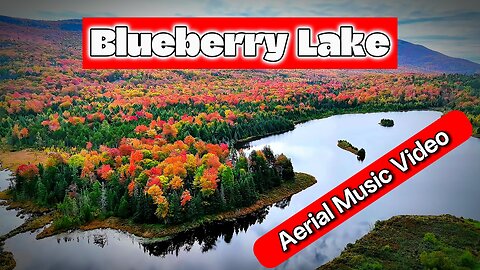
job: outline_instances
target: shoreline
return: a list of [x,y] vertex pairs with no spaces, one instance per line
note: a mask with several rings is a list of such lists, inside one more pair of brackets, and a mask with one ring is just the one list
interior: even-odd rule
[[36,205],[32,202],[26,201],[20,201],[18,202],[12,201],[11,195],[8,194],[8,189],[6,190],[0,191],[0,206],[5,206],[7,210],[17,210],[17,215],[30,215],[30,217],[26,218],[22,224],[5,234],[0,236],[0,269],[13,269],[17,266],[12,252],[4,250],[4,245],[6,240],[19,234],[27,232],[33,232],[46,226],[52,222],[55,217],[56,212]]
[[[242,139],[240,139],[233,143],[235,149],[239,150],[249,147],[249,143],[271,136],[280,135],[295,130],[297,126],[311,121],[324,119],[330,117],[340,115],[360,114],[379,113],[389,113],[406,112],[425,111],[438,112],[444,114],[445,110],[441,108],[426,108],[424,109],[403,110],[393,111],[373,110],[369,112],[354,111],[348,112],[335,112],[327,113],[313,117],[309,117],[305,119],[297,120],[293,121],[293,127],[278,131],[266,133],[268,134],[252,136]],[[29,163],[44,163],[48,157],[48,153],[41,150],[30,148],[12,151],[4,148],[0,148],[0,169],[7,170],[14,172],[18,166],[25,163],[25,159]],[[480,139],[480,134],[472,133],[471,137]],[[27,155],[33,155],[35,157],[29,159]],[[21,156],[26,153],[26,158]],[[19,157],[23,162],[18,161]],[[6,161],[10,159],[14,161]],[[38,158],[39,162],[36,162]]]
[[[187,223],[184,228],[182,224],[170,227],[183,227],[176,232],[172,228],[170,235],[163,231],[171,229],[158,224],[133,224],[128,220],[124,220],[117,218],[109,218],[105,220],[95,220],[74,230],[87,231],[97,229],[108,228],[121,231],[142,237],[149,238],[156,238],[156,234],[150,237],[141,236],[143,234],[148,235],[148,230],[162,230],[162,232],[158,234],[158,238],[167,239],[166,236],[173,236],[193,229],[201,226],[220,221],[226,221],[242,217],[255,212],[263,207],[256,208],[247,213],[241,214],[233,218],[225,217],[221,218],[223,213],[211,216],[207,216],[196,222]],[[274,135],[280,134],[294,130],[296,126],[310,121],[322,119],[337,115],[352,114],[356,114],[379,113],[376,111],[371,112],[350,112],[333,114],[318,118],[308,119],[294,122],[294,128],[265,135],[257,136],[253,139],[242,142],[247,144],[252,141]],[[4,240],[0,239],[0,263],[3,263],[4,258],[8,259],[11,253],[2,249]],[[384,113],[393,112],[428,111],[438,112],[442,113],[444,112],[433,109],[426,109],[424,110],[388,111]],[[68,231],[59,231],[49,235],[46,233],[40,238],[37,234],[37,239],[48,237]],[[11,205],[8,206],[28,213],[28,211],[22,210],[22,203],[18,203],[16,207]],[[8,197],[5,191],[0,191],[0,200]],[[41,152],[42,150],[25,149],[20,151],[33,152]],[[231,214],[237,212],[241,212],[244,208],[238,210],[226,212]],[[480,134],[472,134],[472,137],[480,139]],[[17,153],[1,150],[0,153]],[[1,156],[0,157],[0,163],[3,163],[1,158],[6,158]],[[263,195],[259,198],[261,199],[267,195]],[[45,223],[43,227],[52,221]],[[3,205],[7,203],[0,201]],[[20,226],[21,228],[27,221]],[[8,154],[5,157],[10,158]],[[4,167],[2,169],[10,169]],[[258,201],[254,204],[257,205]],[[295,194],[300,191],[293,193]],[[39,235],[43,233],[42,231]]]
[[[395,111],[373,110],[368,112],[356,111],[355,110],[348,112],[334,112],[326,113],[312,117],[308,117],[305,119],[297,120],[293,121],[293,128],[289,128],[284,130],[273,132],[268,133],[264,135],[258,135],[245,138],[241,139],[234,143],[234,147],[238,150],[239,149],[248,148],[250,142],[262,139],[271,136],[278,135],[295,130],[297,126],[311,121],[325,119],[333,116],[342,115],[359,114],[382,113],[387,113],[410,112],[419,112],[423,111],[436,112],[443,114],[447,111],[443,108],[436,107],[434,108],[415,109],[409,110],[399,110]],[[471,137],[480,139],[480,134],[472,133]]]
[[317,180],[312,176],[305,173],[299,173],[295,172],[295,181],[291,182],[285,182],[280,186],[273,189],[266,194],[260,195],[259,199],[253,205],[230,211],[205,216],[198,220],[176,225],[150,224],[140,224],[134,223],[130,220],[116,217],[112,217],[102,220],[94,220],[90,222],[68,230],[57,230],[52,226],[44,227],[51,223],[58,213],[54,210],[36,207],[34,203],[28,201],[18,202],[13,202],[6,191],[0,192],[0,198],[5,200],[2,204],[7,206],[10,209],[19,209],[23,212],[38,216],[27,219],[23,224],[0,238],[0,243],[16,234],[11,235],[12,232],[17,231],[20,233],[25,230],[40,229],[38,228],[46,227],[35,238],[40,239],[75,230],[87,231],[98,229],[110,229],[119,230],[143,238],[164,238],[173,236],[215,222],[219,222],[231,220],[243,217],[290,197],[300,192],[317,183]]
[[[459,269],[478,269],[474,266],[480,266],[480,258],[473,257],[480,251],[480,222],[471,219],[445,214],[443,215],[398,215],[382,221],[377,221],[374,228],[353,243],[349,243],[339,255],[317,268],[317,270],[344,269],[415,269],[421,265],[428,267],[431,262],[425,258],[441,258],[442,260],[456,266],[469,267]],[[465,260],[458,259],[461,257],[468,257],[468,265],[465,265]],[[440,259],[434,267],[442,267]]]
[[[295,123],[294,122],[294,126],[291,128],[274,132],[271,132],[264,135],[261,135],[251,136],[244,139],[241,139],[234,143],[235,150],[236,149],[240,149],[248,147],[248,144],[253,141],[262,139],[270,136],[279,135],[294,130],[297,124]],[[307,120],[305,122],[309,121],[311,120]]]

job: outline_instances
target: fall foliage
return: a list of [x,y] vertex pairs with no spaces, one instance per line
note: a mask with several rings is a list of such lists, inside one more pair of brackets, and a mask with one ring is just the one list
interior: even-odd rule
[[458,109],[466,112],[474,126],[474,133],[480,134],[480,75],[451,75],[390,72],[389,73],[327,70],[82,70],[81,37],[77,32],[26,27],[0,28],[0,39],[2,43],[0,77],[0,136],[11,149],[36,148],[56,148],[59,154],[49,159],[44,166],[28,164],[18,167],[15,196],[20,199],[31,199],[47,206],[58,207],[64,215],[55,225],[67,227],[99,217],[118,216],[140,222],[178,223],[212,213],[252,204],[259,195],[282,183],[293,179],[293,168],[290,160],[284,155],[275,156],[269,148],[249,153],[248,157],[236,151],[234,146],[243,140],[292,129],[295,123],[340,113],[440,108],[444,110]]

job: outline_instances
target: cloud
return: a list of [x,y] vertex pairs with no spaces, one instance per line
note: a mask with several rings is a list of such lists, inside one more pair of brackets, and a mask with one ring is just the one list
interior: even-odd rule
[[412,18],[399,20],[399,25],[413,24],[417,23],[432,22],[436,22],[443,21],[441,22],[449,21],[447,22],[458,21],[467,21],[478,22],[480,19],[480,12],[470,12],[466,13],[461,13],[448,16],[428,17]]
[[434,41],[444,40],[451,41],[463,41],[471,39],[463,36],[459,36],[441,35],[421,35],[417,36],[407,36],[403,37],[404,39],[409,40],[415,40]]
[[196,16],[232,16],[249,17],[256,16],[260,17],[273,16],[317,16],[358,17],[364,16],[399,17],[399,38],[423,45],[451,56],[465,58],[479,63],[480,31],[478,24],[480,17],[480,5],[478,1],[466,0],[407,0],[403,1],[393,0],[364,0],[360,1],[340,0],[333,1],[321,0],[245,0],[241,1],[209,0],[204,1],[198,0],[87,0],[14,0],[2,4],[2,14],[8,16],[39,19],[64,19],[79,18],[89,16],[181,16],[191,17]]
[[37,13],[41,16],[46,18],[65,19],[77,19],[85,17],[111,17],[115,16],[113,13],[109,12],[102,12],[88,13],[72,11],[49,11],[41,10]]

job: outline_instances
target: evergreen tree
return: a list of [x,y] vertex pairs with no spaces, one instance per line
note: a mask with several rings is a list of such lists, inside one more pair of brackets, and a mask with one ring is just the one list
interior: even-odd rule
[[92,187],[92,189],[89,195],[89,198],[91,202],[92,206],[93,206],[96,208],[100,208],[100,202],[102,194],[102,191],[101,184],[97,181],[96,180]]
[[120,202],[118,209],[117,215],[122,218],[127,218],[130,216],[130,212],[128,200],[128,194],[124,194],[121,199]]
[[37,181],[36,192],[37,190],[36,194],[37,202],[41,205],[46,205],[47,203],[47,190],[45,186],[41,181]]
[[177,224],[184,220],[183,219],[182,215],[183,216],[181,211],[180,198],[176,191],[173,191],[168,198],[169,204],[168,219],[169,223]]

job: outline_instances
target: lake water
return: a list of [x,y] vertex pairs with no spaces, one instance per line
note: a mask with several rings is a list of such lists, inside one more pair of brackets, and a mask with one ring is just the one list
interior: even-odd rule
[[[254,256],[252,248],[256,239],[354,174],[441,116],[440,112],[422,111],[407,112],[397,112],[341,115],[312,121],[299,125],[293,131],[259,140],[251,143],[252,148],[259,149],[269,144],[275,153],[283,153],[291,158],[296,171],[309,173],[317,178],[318,183],[278,205],[241,220],[221,225],[214,225],[199,229],[194,232],[176,237],[172,242],[151,243],[130,235],[112,230],[97,230],[86,232],[75,232],[35,241],[35,233],[24,233],[7,240],[5,246],[6,250],[12,251],[17,262],[17,269],[180,269],[212,269],[262,269]],[[278,267],[278,269],[314,269],[339,255],[346,245],[366,234],[377,220],[387,219],[394,215],[405,214],[451,214],[480,220],[480,165],[480,140],[471,137],[468,141],[359,213]],[[355,146],[366,149],[366,159],[360,163],[354,155],[337,147],[338,139],[346,139]],[[5,233],[5,228],[14,226],[15,213],[1,208],[0,233]],[[378,123],[383,117],[395,120],[395,126],[391,128],[381,127]]]

